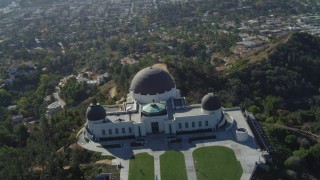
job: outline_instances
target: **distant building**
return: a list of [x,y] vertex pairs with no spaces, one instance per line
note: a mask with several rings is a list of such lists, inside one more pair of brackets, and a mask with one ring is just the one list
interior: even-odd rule
[[14,75],[9,75],[9,79],[8,77],[5,81],[5,85],[8,86],[12,86],[15,79]]
[[94,86],[98,84],[98,81],[96,80],[89,80],[85,82],[90,86]]
[[12,118],[12,122],[15,123],[21,122],[23,119],[23,115],[14,115]]
[[17,109],[17,105],[10,105],[12,106],[8,106],[7,109],[10,111]]
[[47,108],[46,116],[49,117],[50,117],[55,113],[62,109],[61,103],[58,101],[54,101],[56,102],[51,103]]
[[19,68],[15,65],[17,64],[14,64],[8,68],[8,72],[10,76],[11,75],[17,73],[18,69]]
[[247,48],[253,48],[257,46],[257,43],[252,41],[243,41],[241,42],[237,42],[237,45],[241,45]]
[[50,102],[51,100],[51,96],[49,95],[45,97],[44,100],[46,102]]
[[105,83],[107,78],[109,77],[109,74],[107,73],[100,75],[97,76],[97,80],[99,84]]
[[127,57],[124,58],[123,58],[120,60],[121,64],[124,64],[122,65],[127,64],[134,64],[139,62],[131,58]]

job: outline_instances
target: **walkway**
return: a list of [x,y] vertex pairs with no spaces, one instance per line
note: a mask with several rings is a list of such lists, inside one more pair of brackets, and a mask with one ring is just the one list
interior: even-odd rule
[[154,157],[154,166],[155,170],[154,168],[155,174],[155,178],[156,180],[160,180],[161,179],[160,166],[160,155],[157,153],[153,155]]
[[191,150],[183,151],[181,152],[184,154],[186,167],[187,175],[187,176],[189,180],[193,180],[197,179],[196,174],[196,170],[195,170],[193,158],[192,153],[194,149],[189,149]]

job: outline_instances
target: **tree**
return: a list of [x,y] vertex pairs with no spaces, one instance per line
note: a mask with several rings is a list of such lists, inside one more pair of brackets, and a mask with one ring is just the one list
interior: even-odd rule
[[249,107],[248,110],[254,114],[260,113],[261,109],[260,111],[260,108],[255,105],[253,105]]
[[32,179],[33,169],[31,168],[33,164],[33,156],[28,149],[14,148],[5,146],[0,148],[0,179],[23,179],[21,180],[28,179]]
[[295,135],[291,134],[290,134],[286,136],[285,139],[285,143],[291,148],[297,148],[298,146],[298,144],[297,139],[298,139]]
[[84,179],[84,174],[81,170],[79,164],[74,164],[70,166],[69,172],[68,179],[72,179],[79,180]]
[[16,126],[15,133],[17,137],[17,141],[18,141],[20,146],[22,147],[26,146],[29,135],[29,133],[27,127],[23,124],[18,124],[20,125]]
[[38,87],[36,91],[37,96],[44,97],[46,93],[47,87],[48,89],[47,85],[49,81],[49,76],[46,74],[42,74],[40,77],[40,82]]
[[298,157],[294,156],[290,156],[287,160],[285,160],[284,164],[287,168],[294,169],[294,170],[299,168],[301,165],[301,159]]
[[5,107],[10,105],[12,100],[12,97],[10,93],[9,93],[4,89],[0,89],[0,106],[1,106]]
[[21,97],[18,101],[17,104],[19,109],[19,113],[23,114],[26,117],[31,116],[33,112],[32,109],[33,111],[33,103],[31,103],[29,98],[25,97]]
[[315,145],[310,148],[309,151],[314,157],[316,157],[317,160],[320,160],[320,143],[319,143]]
[[271,96],[267,96],[263,103],[265,113],[268,115],[275,115],[276,111],[279,107],[279,104],[283,101],[281,97]]

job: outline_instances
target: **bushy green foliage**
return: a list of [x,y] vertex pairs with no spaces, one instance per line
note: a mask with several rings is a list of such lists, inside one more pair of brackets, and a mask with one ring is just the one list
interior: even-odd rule
[[170,62],[167,64],[170,72],[173,76],[177,85],[181,91],[182,95],[187,97],[190,103],[194,102],[198,103],[199,99],[201,99],[206,93],[211,92],[218,92],[224,86],[225,80],[224,78],[218,76],[218,73],[214,69],[214,67],[207,62],[196,61],[189,59],[181,59],[182,63],[180,64],[176,62]]
[[261,109],[255,105],[253,105],[249,107],[248,110],[254,114],[260,113],[261,111]]
[[0,106],[5,107],[6,107],[11,104],[12,99],[13,99],[11,94],[4,89],[0,89]]
[[96,92],[96,87],[94,86],[90,87],[86,82],[77,82],[77,80],[75,77],[71,77],[67,82],[65,86],[61,88],[60,94],[62,98],[66,101],[67,105],[75,106],[76,105],[83,101]]
[[316,168],[320,166],[319,160],[320,162],[320,144],[318,143],[308,149],[300,148],[300,149],[293,152],[293,155],[288,158],[284,163],[286,167],[297,171],[299,173],[305,171],[305,169],[308,169],[309,170],[318,177],[318,168]]

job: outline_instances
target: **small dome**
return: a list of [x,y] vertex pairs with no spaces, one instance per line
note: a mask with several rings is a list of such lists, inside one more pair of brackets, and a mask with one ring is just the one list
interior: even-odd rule
[[103,106],[95,104],[91,105],[87,108],[86,114],[87,118],[87,119],[91,121],[95,121],[103,119],[106,117],[106,110]]
[[165,115],[167,114],[167,110],[165,105],[160,103],[151,103],[149,104],[148,104],[144,106],[143,106],[142,110],[142,114],[145,116],[158,116]]
[[221,108],[221,102],[219,97],[212,93],[209,93],[203,97],[201,103],[202,109],[209,111],[212,111],[217,110]]
[[132,91],[137,94],[146,95],[155,95],[159,93],[160,94],[170,90],[175,87],[175,83],[170,74],[162,69],[158,68],[150,67],[148,67],[143,69],[136,74],[133,79],[130,87],[130,91]]

